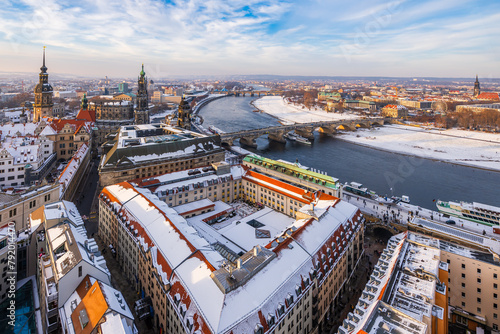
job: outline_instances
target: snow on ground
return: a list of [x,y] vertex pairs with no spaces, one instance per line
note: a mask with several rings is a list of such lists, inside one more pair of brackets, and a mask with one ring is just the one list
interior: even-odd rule
[[289,104],[280,96],[266,96],[254,101],[253,103],[255,107],[287,123],[304,123],[329,120],[355,119],[360,117],[358,116],[350,114],[328,113],[322,109],[316,108],[309,110],[307,108],[297,105]]
[[454,129],[448,130],[433,129],[396,125],[391,125],[378,128],[366,129],[358,129],[358,131],[339,134],[338,138],[358,144],[389,151],[453,163],[500,171],[500,135],[495,134]]

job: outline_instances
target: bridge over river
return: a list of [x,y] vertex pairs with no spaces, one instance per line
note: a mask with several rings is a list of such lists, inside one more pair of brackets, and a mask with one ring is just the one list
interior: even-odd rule
[[374,126],[381,126],[392,123],[394,120],[390,118],[367,118],[363,119],[340,120],[332,121],[324,121],[304,123],[297,123],[278,126],[274,126],[258,129],[246,130],[228,133],[224,133],[220,134],[222,144],[233,145],[234,140],[239,139],[240,143],[252,147],[256,147],[256,139],[263,135],[267,135],[269,140],[286,143],[286,134],[291,131],[295,131],[296,134],[309,139],[314,139],[313,131],[318,130],[318,132],[333,135],[339,130],[355,131],[358,128],[370,128]]

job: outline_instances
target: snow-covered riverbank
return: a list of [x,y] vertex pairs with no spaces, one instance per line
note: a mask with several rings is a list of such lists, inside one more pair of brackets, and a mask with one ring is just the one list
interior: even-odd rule
[[[343,133],[335,135],[340,139],[357,144],[384,150],[436,160],[493,170],[500,171],[500,135],[488,133],[453,129],[449,130],[431,129],[409,126],[392,125],[379,128],[365,129],[359,129],[354,132]],[[307,122],[325,120],[352,119],[358,117],[354,115],[327,113],[321,110],[309,110],[286,103],[281,97],[269,96],[254,101],[254,105],[261,110],[279,119],[283,122],[296,122],[300,123]]]
[[430,130],[414,127],[394,125],[379,128],[365,129],[358,129],[357,131],[340,134],[336,136],[343,140],[362,145],[384,150],[452,163],[466,165],[493,170],[500,171],[500,135],[460,130]]
[[253,102],[253,105],[260,110],[273,116],[279,119],[284,123],[303,123],[320,121],[331,120],[354,119],[359,118],[358,116],[349,114],[328,113],[324,110],[318,108],[309,110],[300,106],[286,103],[281,96],[268,96],[258,99]]

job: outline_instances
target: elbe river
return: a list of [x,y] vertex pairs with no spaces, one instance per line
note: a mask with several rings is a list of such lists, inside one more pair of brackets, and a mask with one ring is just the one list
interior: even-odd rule
[[[331,137],[315,133],[314,144],[310,146],[294,142],[281,143],[269,142],[265,136],[257,139],[258,149],[244,147],[248,150],[275,160],[281,159],[293,162],[297,160],[303,165],[326,172],[328,175],[339,179],[342,183],[356,181],[380,195],[396,196],[409,195],[412,204],[435,210],[434,199],[474,202],[500,206],[500,172],[490,171],[398,154],[365,147],[343,141],[335,137]],[[257,97],[226,97],[210,102],[198,112],[204,119],[203,127],[213,125],[224,131],[228,132],[279,125],[278,120],[267,114],[259,112],[252,112],[255,108],[249,103]]]

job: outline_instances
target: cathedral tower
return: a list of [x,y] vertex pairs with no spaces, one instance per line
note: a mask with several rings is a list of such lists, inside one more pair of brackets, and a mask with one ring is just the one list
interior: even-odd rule
[[191,129],[191,108],[188,102],[182,97],[181,101],[179,105],[178,112],[177,125],[178,127],[183,128],[189,130]]
[[135,120],[135,124],[149,124],[148,96],[147,87],[148,82],[145,76],[144,68],[144,64],[142,64],[142,69],[139,76],[138,81],[138,88],[136,98],[136,104],[134,112]]
[[47,68],[45,65],[45,46],[43,49],[43,64],[40,69],[41,71],[39,75],[39,82],[36,86],[34,91],[35,97],[35,102],[33,108],[33,122],[36,123],[40,121],[42,117],[53,117],[53,90],[52,86],[48,82],[48,77]]
[[480,95],[480,84],[478,80],[478,76],[476,74],[476,80],[474,86],[474,97],[478,97],[476,96]]

